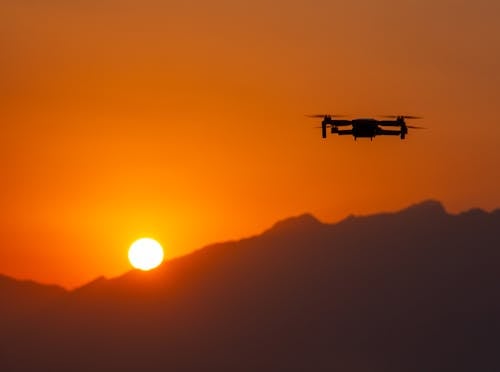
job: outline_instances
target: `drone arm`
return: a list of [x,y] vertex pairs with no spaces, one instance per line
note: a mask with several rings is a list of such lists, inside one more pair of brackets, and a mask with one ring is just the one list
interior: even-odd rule
[[351,135],[353,134],[353,130],[338,130],[338,135]]
[[332,124],[338,127],[343,126],[348,126],[352,125],[352,122],[349,120],[333,120]]
[[401,125],[401,123],[395,120],[381,120],[377,122],[378,125],[385,126],[396,127],[400,127]]
[[379,133],[376,134],[379,135],[391,135],[398,136],[402,133],[401,132],[400,130],[389,130],[381,129]]

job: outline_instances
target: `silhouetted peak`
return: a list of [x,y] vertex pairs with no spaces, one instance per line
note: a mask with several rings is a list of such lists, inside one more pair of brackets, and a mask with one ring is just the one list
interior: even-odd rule
[[27,290],[39,290],[59,292],[63,293],[67,291],[58,285],[50,284],[44,284],[36,282],[32,280],[22,280],[14,278],[1,274],[0,275],[0,286],[7,287],[14,289]]
[[2,274],[0,274],[0,281],[5,281],[5,282],[7,281],[14,280]]
[[94,288],[98,287],[104,283],[108,281],[107,280],[104,276],[100,276],[80,287],[76,288],[73,292],[82,292],[86,291],[91,290]]
[[483,210],[479,208],[473,208],[471,209],[459,214],[463,216],[474,217],[484,216],[488,214],[488,213]]
[[12,284],[19,285],[23,283],[29,283],[32,281],[26,280],[21,280],[10,277],[6,275],[0,274],[0,282]]
[[419,216],[437,216],[448,215],[444,207],[441,202],[434,200],[427,200],[420,203],[411,206],[401,211],[401,213],[414,215]]
[[301,232],[306,231],[317,228],[323,225],[319,220],[309,213],[306,213],[301,215],[285,219],[274,224],[271,229],[268,230],[267,233],[272,232]]
[[20,281],[14,279],[4,275],[0,274],[0,289],[2,289],[10,287],[18,287],[20,282]]

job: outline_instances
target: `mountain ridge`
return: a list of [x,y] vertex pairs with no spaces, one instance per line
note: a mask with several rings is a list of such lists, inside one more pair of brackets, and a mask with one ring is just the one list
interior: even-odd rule
[[[444,206],[440,201],[433,199],[426,199],[420,202],[412,204],[396,211],[384,212],[362,215],[350,215],[336,222],[322,222],[311,213],[306,212],[279,220],[273,224],[270,228],[266,229],[261,233],[239,239],[234,240],[211,243],[181,256],[175,257],[163,263],[160,268],[168,264],[169,262],[178,260],[209,249],[213,249],[222,245],[229,244],[255,238],[262,235],[271,234],[302,232],[305,230],[326,228],[344,224],[355,223],[380,218],[385,218],[414,216],[421,217],[423,215],[434,218],[446,215],[455,217],[464,216],[477,216],[500,215],[500,207],[489,212],[477,207],[473,207],[455,214],[448,213]],[[108,278],[101,275],[73,289],[68,290],[63,287],[56,284],[50,284],[40,283],[34,280],[28,279],[19,279],[0,273],[0,284],[3,279],[9,279],[21,284],[39,285],[43,287],[54,288],[59,288],[69,292],[78,292],[102,283],[114,280],[133,272],[142,273],[134,269],[112,278]]]

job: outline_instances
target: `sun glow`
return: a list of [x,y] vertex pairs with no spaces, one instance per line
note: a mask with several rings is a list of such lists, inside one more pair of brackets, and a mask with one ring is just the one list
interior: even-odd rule
[[156,240],[148,238],[143,238],[134,242],[130,247],[128,253],[128,257],[130,262],[133,267],[145,271],[147,271],[157,267],[162,263],[164,256],[163,248]]

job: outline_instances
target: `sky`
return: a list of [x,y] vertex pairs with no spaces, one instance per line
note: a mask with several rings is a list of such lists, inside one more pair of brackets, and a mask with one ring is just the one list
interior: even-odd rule
[[[207,244],[259,234],[278,220],[309,211],[324,222],[335,222],[351,214],[361,215],[396,210],[429,198],[441,200],[449,212],[455,213],[475,207],[491,210],[500,207],[500,23],[500,2],[491,0],[364,0],[212,1],[106,0],[68,1],[3,0],[0,4],[0,238],[0,274],[73,288],[101,275],[112,277],[130,270],[126,250],[135,239],[146,236],[157,238],[164,246],[167,259],[188,253]],[[385,114],[423,115],[424,119],[414,123],[429,129],[410,132],[405,142],[393,137],[354,141],[351,136],[321,139],[318,122],[303,115],[328,112],[364,117]]]

